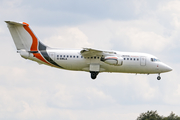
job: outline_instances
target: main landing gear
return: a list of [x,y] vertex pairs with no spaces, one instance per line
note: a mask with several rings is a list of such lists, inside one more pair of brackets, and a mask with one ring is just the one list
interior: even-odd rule
[[157,79],[158,80],[162,79],[161,78],[159,73]]
[[92,79],[96,79],[97,76],[99,72],[91,71],[90,70],[91,76]]

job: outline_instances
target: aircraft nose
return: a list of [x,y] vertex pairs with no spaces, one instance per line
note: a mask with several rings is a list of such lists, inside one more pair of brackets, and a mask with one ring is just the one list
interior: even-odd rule
[[168,66],[166,66],[166,70],[167,72],[172,71],[172,68]]
[[164,72],[167,72],[172,71],[172,68],[169,66],[163,63],[162,65],[163,65],[162,69],[163,67],[162,71]]

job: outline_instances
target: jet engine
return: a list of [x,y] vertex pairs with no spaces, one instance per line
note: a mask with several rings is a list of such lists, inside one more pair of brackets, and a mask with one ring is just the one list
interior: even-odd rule
[[112,56],[107,56],[103,58],[101,58],[101,62],[102,61],[110,65],[121,66],[123,63],[123,58],[122,57]]

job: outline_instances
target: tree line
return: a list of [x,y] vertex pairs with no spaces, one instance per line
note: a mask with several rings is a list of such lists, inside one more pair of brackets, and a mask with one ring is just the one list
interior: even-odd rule
[[157,111],[148,111],[144,113],[141,113],[137,119],[135,120],[180,120],[180,118],[177,114],[176,116],[172,111],[169,116],[165,117],[158,114]]

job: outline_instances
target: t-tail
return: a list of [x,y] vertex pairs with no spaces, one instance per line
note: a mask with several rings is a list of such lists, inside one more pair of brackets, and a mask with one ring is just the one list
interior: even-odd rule
[[49,55],[48,56],[47,49],[48,47],[41,42],[39,40],[30,28],[28,23],[23,22],[5,21],[7,24],[12,37],[16,47],[17,48],[17,52],[20,53],[21,56],[26,59],[30,59],[38,62],[39,63],[46,64],[55,67],[61,67],[53,61]]

